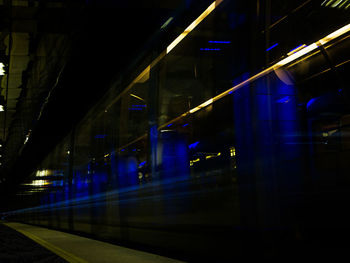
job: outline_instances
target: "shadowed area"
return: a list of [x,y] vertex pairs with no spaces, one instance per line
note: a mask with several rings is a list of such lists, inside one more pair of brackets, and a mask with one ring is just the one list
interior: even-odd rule
[[28,263],[32,262],[49,263],[62,263],[67,262],[58,256],[49,251],[28,238],[12,229],[0,223],[0,262],[15,262]]

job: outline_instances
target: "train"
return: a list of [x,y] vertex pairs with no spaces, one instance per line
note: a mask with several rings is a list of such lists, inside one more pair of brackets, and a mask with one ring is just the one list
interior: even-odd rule
[[332,257],[347,246],[346,236],[350,233],[348,223],[350,218],[346,208],[349,204],[350,108],[349,92],[350,30],[348,1],[338,5],[330,1],[271,1],[244,3],[227,0],[217,0],[199,8],[190,22],[188,14],[169,18],[168,24],[160,28],[173,39],[154,46],[122,82],[112,83],[108,92],[46,157],[21,185],[16,196],[21,208],[1,214],[7,219],[67,231],[188,261],[230,262],[236,259],[263,258],[298,258],[302,255],[323,258],[326,249]]

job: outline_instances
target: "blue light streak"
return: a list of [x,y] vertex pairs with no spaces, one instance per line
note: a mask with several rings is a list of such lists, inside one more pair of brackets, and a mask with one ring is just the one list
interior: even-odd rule
[[293,49],[288,52],[289,53],[291,53],[303,46],[305,45],[303,44],[300,45]]
[[307,109],[315,102],[317,98],[314,98],[310,99],[307,103],[306,108],[307,106]]
[[103,139],[107,137],[107,135],[103,134],[101,135],[97,135],[93,138],[98,139]]
[[208,43],[219,44],[231,44],[231,41],[223,41],[209,40]]
[[201,51],[219,51],[222,49],[218,48],[200,48]]
[[142,162],[139,164],[139,167],[141,167],[145,165],[146,163],[146,161]]
[[199,142],[198,140],[197,142],[193,143],[188,146],[190,149],[193,149],[198,146]]
[[267,49],[266,48],[266,52],[267,52],[279,45],[278,43],[277,43],[273,45]]

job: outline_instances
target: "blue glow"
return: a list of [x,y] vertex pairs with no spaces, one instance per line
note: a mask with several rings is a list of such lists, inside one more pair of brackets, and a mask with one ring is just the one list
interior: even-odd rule
[[275,101],[278,103],[286,103],[290,102],[292,98],[290,96],[286,96],[278,100]]
[[190,124],[186,123],[188,124],[184,124],[183,127],[186,127]]
[[208,43],[221,44],[229,44],[232,42],[230,41],[219,41],[212,40],[208,41]]
[[103,134],[99,135],[97,135],[93,138],[98,139],[103,139],[107,137],[107,135]]
[[192,149],[198,146],[199,142],[198,140],[197,142],[193,143],[188,146],[191,150]]
[[142,162],[139,164],[139,167],[144,166],[146,163],[146,161]]
[[307,109],[315,102],[317,98],[314,98],[310,99],[307,103],[306,108],[307,106]]
[[293,49],[288,52],[289,53],[294,51],[303,46],[305,44],[302,44]]
[[174,124],[172,123],[168,125],[166,126],[169,127],[170,127]]
[[218,48],[200,48],[201,51],[219,51],[222,49]]
[[137,111],[141,111],[146,108],[146,105],[144,104],[135,104],[130,106],[132,107],[128,109],[130,110]]
[[266,48],[266,52],[267,52],[279,45],[278,43],[277,43],[273,45],[267,49]]

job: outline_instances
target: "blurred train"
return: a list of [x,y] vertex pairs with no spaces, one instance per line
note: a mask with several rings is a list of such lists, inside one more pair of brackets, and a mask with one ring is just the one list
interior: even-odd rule
[[9,219],[77,233],[190,261],[226,262],[239,258],[283,258],[304,255],[324,257],[325,249],[334,255],[350,244],[344,240],[350,233],[348,212],[350,183],[350,103],[349,97],[350,47],[349,1],[300,1],[257,1],[249,4],[238,1],[223,0],[211,2],[176,17],[171,17],[161,29],[166,36],[176,36],[170,41],[159,45],[142,59],[130,77],[112,85],[108,93],[48,156],[21,187],[16,199],[23,208],[2,214]]

